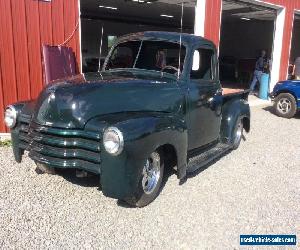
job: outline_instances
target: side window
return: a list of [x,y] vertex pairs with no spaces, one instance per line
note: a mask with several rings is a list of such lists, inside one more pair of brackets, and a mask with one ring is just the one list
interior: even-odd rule
[[214,51],[210,49],[199,49],[194,51],[193,64],[192,71],[191,69],[190,77],[191,79],[206,80],[213,80],[214,77],[213,72],[213,61]]

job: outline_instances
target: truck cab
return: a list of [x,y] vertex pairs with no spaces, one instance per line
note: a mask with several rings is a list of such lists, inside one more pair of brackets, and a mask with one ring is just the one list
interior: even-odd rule
[[87,73],[55,81],[45,88],[36,100],[13,104],[7,107],[5,121],[11,131],[14,155],[17,162],[21,162],[24,151],[29,151],[29,157],[36,162],[38,167],[44,171],[60,168],[74,168],[100,175],[100,181],[103,194],[109,197],[124,200],[131,205],[141,207],[148,205],[157,197],[161,189],[164,172],[171,167],[176,170],[178,179],[185,180],[188,174],[220,157],[231,150],[238,148],[244,131],[250,131],[250,112],[247,100],[249,91],[222,88],[219,78],[217,51],[215,45],[210,41],[194,35],[168,32],[142,32],[121,37],[112,48],[107,57],[101,71],[94,73]]

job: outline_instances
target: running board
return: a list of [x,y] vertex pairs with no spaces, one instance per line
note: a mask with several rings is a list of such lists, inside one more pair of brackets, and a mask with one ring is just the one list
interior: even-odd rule
[[187,169],[187,173],[191,173],[204,166],[222,156],[227,152],[233,148],[231,146],[227,144],[219,143],[214,147],[196,156],[189,159]]

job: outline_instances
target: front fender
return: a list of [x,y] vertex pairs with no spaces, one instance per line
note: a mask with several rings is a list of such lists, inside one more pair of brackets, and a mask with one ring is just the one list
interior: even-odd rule
[[233,143],[233,137],[236,124],[236,123],[239,118],[243,119],[245,129],[248,133],[250,130],[250,110],[249,105],[247,101],[243,99],[235,99],[227,102],[223,105],[222,111],[221,134],[221,141],[225,143]]
[[126,113],[127,119],[122,119],[123,115],[118,114],[119,120],[115,117],[111,117],[106,119],[107,126],[114,126],[122,131],[124,138],[124,150],[119,156],[113,156],[107,153],[105,149],[101,150],[101,157],[102,161],[101,168],[101,184],[104,195],[114,198],[123,199],[131,196],[137,187],[140,175],[146,158],[154,151],[161,146],[166,144],[174,146],[177,156],[177,161],[178,169],[185,169],[187,156],[187,128],[184,120],[178,117],[167,114],[152,114],[133,115],[130,119]]

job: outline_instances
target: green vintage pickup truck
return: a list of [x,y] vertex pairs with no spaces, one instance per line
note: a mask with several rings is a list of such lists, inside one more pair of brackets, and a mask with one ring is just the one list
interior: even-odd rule
[[24,151],[29,151],[29,157],[44,171],[60,168],[71,168],[100,175],[100,184],[104,195],[125,201],[134,206],[141,207],[148,205],[159,195],[165,170],[175,169],[179,180],[185,180],[188,173],[206,165],[233,149],[238,148],[243,134],[243,130],[250,131],[250,113],[247,101],[248,91],[221,89],[218,73],[218,61],[216,48],[211,41],[193,35],[164,32],[143,32],[121,37],[111,49],[100,72],[81,74],[70,78],[58,80],[44,88],[36,100],[17,103],[6,107],[5,121],[11,132],[14,156],[17,162],[21,162]]

